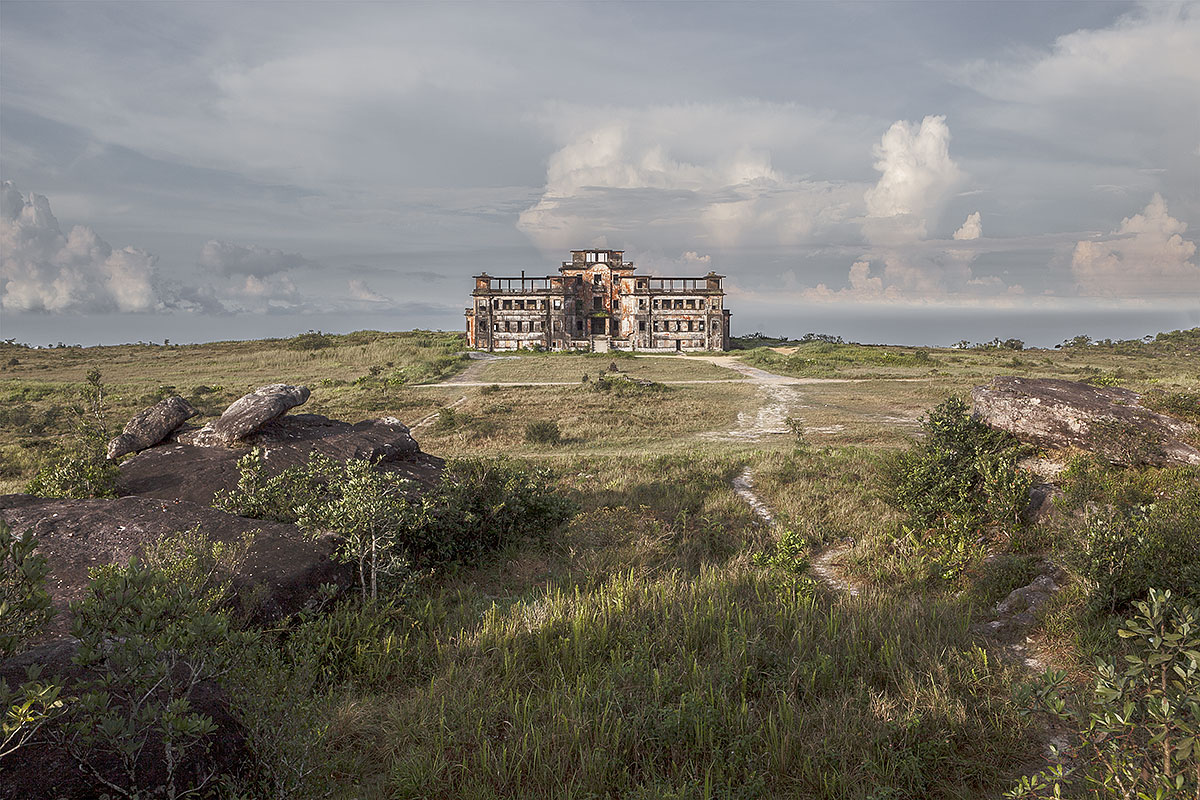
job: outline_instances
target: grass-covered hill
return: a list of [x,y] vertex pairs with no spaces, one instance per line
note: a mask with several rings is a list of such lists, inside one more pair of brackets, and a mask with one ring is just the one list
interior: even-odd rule
[[[196,345],[33,349],[0,344],[0,489],[19,492],[60,445],[101,422],[111,436],[137,409],[178,392],[210,418],[251,387],[281,381],[309,385],[313,398],[299,409],[344,419],[394,415],[411,426],[422,447],[461,470],[478,458],[506,457],[503,470],[465,481],[447,499],[459,516],[397,511],[399,535],[439,536],[453,523],[455,541],[503,526],[486,548],[410,566],[372,602],[346,596],[271,630],[242,629],[231,619],[226,687],[254,758],[244,773],[228,777],[219,792],[239,797],[690,798],[971,798],[1054,795],[1054,774],[1022,780],[1054,766],[1048,743],[1070,747],[1063,796],[1122,796],[1088,780],[1137,783],[1154,797],[1152,782],[1169,770],[1177,797],[1196,797],[1197,751],[1187,748],[1200,678],[1172,673],[1161,691],[1140,677],[1186,661],[1200,636],[1175,629],[1184,600],[1200,601],[1200,467],[1114,467],[1079,452],[1039,452],[981,428],[952,397],[1001,374],[1052,377],[1135,388],[1152,408],[1200,422],[1200,330],[1129,342],[1072,342],[1050,351],[990,345],[947,349],[851,345],[834,341],[767,342],[717,358],[527,353],[499,360],[468,359],[461,336],[437,333],[306,334],[287,340]],[[999,601],[1044,575],[1055,584],[1017,641],[989,634]],[[1059,501],[1037,522],[1020,517],[1032,478],[1015,464],[1031,457],[1062,463]],[[1167,611],[1117,635],[1153,588],[1172,590]],[[775,521],[766,525],[734,490],[734,479],[747,475]],[[799,381],[775,385],[755,381],[735,369],[744,364]],[[1149,700],[1170,705],[1162,723],[1144,709]],[[841,582],[814,578],[814,559]],[[1096,667],[1111,658],[1120,666],[1112,677]],[[1035,690],[1036,672],[1061,672]]]

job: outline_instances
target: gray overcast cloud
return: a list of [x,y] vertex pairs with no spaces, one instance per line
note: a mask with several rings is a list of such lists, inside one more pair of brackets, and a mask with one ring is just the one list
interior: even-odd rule
[[856,340],[936,344],[1014,336],[1045,345],[1077,333],[1123,337],[1200,324],[1200,4],[1058,3],[549,4],[25,3],[0,3],[1,325],[4,337],[33,342],[184,341],[370,327],[459,329],[473,273],[548,273],[574,248],[604,243],[656,273],[717,270],[727,275],[735,332],[831,332]]

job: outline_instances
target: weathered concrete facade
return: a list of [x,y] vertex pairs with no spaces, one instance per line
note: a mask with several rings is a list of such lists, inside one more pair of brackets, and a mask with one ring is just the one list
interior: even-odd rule
[[635,264],[623,261],[623,250],[572,250],[572,261],[563,263],[556,277],[494,277],[485,273],[475,276],[472,307],[466,309],[466,331],[471,348],[493,351],[539,346],[549,349],[668,351],[728,350],[730,311],[724,308],[723,276],[712,272],[700,277],[654,277],[635,274]]

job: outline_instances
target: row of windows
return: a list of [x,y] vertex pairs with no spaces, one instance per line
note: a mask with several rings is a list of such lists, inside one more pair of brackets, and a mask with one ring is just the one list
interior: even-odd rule
[[[492,308],[496,310],[546,310],[546,299],[515,299],[492,299]],[[685,299],[678,298],[672,299],[655,299],[652,306],[656,310],[669,310],[673,309],[690,310],[705,310],[705,300],[693,298]],[[593,310],[603,310],[603,297],[597,295],[593,300]],[[563,302],[562,298],[553,298],[550,306],[555,310],[562,310]],[[720,298],[712,298],[709,304],[710,310],[718,310],[720,306]],[[638,306],[641,311],[646,309],[646,298],[639,298]],[[582,301],[575,299],[576,311],[581,311]],[[616,297],[613,301],[614,310],[619,309],[620,301]],[[486,301],[482,299],[479,303],[480,310],[486,309]]]
[[690,332],[697,331],[701,332],[705,330],[705,322],[702,320],[670,320],[666,321],[654,321],[654,331],[658,332],[669,331],[685,331]]
[[[540,321],[506,321],[504,322],[495,322],[493,328],[494,332],[508,332],[512,333],[533,332],[539,332],[544,330],[544,324]],[[556,331],[559,325],[556,321]]]
[[[498,310],[546,310],[546,301],[542,299],[517,300],[509,299],[493,299],[492,304],[492,308]],[[562,298],[555,298],[552,302],[552,307],[556,310],[561,310],[562,306]],[[486,309],[486,301],[482,300],[479,303],[480,310]]]
[[[696,299],[692,298],[684,299],[677,298],[673,299],[655,299],[653,303],[654,309],[695,309],[699,310],[705,308],[705,301],[702,299]],[[709,305],[712,310],[716,310],[720,308],[720,298],[712,298]]]

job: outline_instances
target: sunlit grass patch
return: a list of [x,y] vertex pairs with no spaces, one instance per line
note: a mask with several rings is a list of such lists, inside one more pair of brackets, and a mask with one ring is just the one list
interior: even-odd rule
[[342,730],[345,754],[368,754],[359,767],[382,777],[369,796],[542,797],[753,797],[776,796],[879,797],[882,790],[909,797],[973,797],[997,792],[1012,767],[1029,754],[1020,721],[1001,690],[1005,674],[970,642],[965,619],[948,606],[886,602],[828,604],[798,583],[789,589],[752,568],[705,568],[692,578],[673,571],[656,577],[622,574],[593,591],[548,591],[540,597],[485,613],[476,628],[451,639],[431,680],[397,695],[373,697],[373,714],[356,714]]

